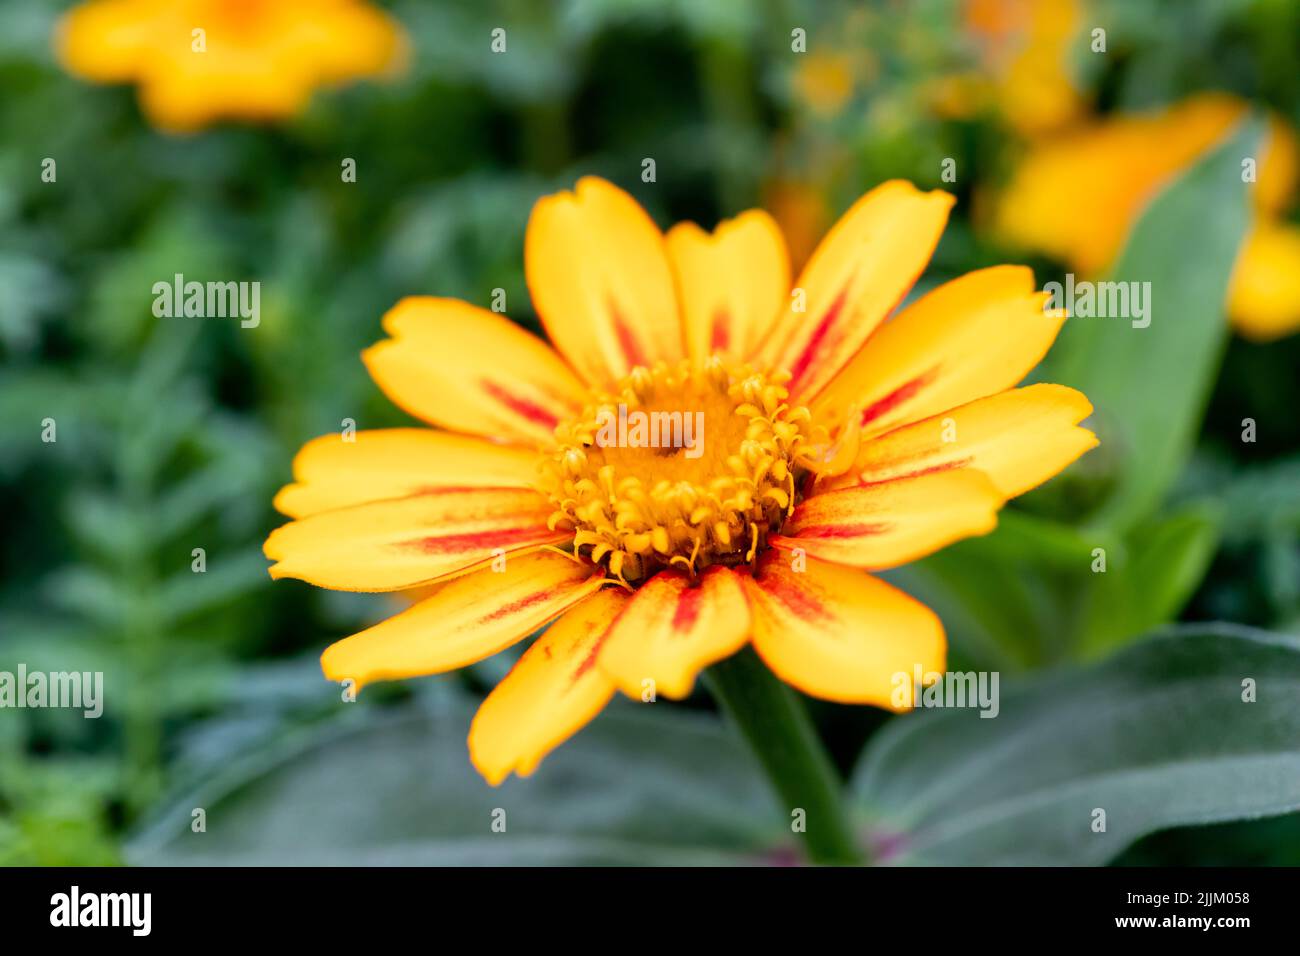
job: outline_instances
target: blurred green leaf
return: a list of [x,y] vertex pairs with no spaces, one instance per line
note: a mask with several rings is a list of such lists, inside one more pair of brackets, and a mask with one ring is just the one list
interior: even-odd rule
[[1157,196],[1136,225],[1110,279],[1122,283],[1149,283],[1149,326],[1135,328],[1127,318],[1071,318],[1052,352],[1051,378],[1081,389],[1097,408],[1091,420],[1116,469],[1111,495],[1094,522],[1105,528],[1128,529],[1157,507],[1191,451],[1228,332],[1222,304],[1249,214],[1241,169],[1242,158],[1256,155],[1263,124],[1254,118]]
[[964,665],[1015,671],[1068,658],[1073,653],[1079,599],[1092,585],[1092,551],[1099,546],[1114,554],[1122,549],[1114,536],[1084,532],[1046,518],[1009,509],[1000,514],[998,527],[989,535],[959,542],[919,562],[886,573],[888,578],[935,609],[945,623],[955,659]]
[[1177,617],[1202,579],[1218,546],[1221,518],[1219,509],[1205,503],[1191,503],[1166,516],[1141,523],[1130,536],[1132,543],[1124,552],[1111,555],[1105,573],[1092,574],[1080,640],[1084,654],[1092,656],[1109,649],[1121,640],[1149,630]]
[[[998,716],[988,720],[972,709],[923,712],[900,718],[872,741],[854,777],[855,798],[872,819],[878,842],[890,848],[888,862],[991,865],[1102,864],[1141,836],[1171,826],[1271,816],[1300,808],[1300,638],[1224,625],[1205,625],[1172,630],[1128,648],[1099,665],[1049,677],[1002,692]],[[1105,832],[1092,831],[1095,809],[1105,810]],[[1253,680],[1257,701],[1244,703],[1243,681]]]
[[[734,864],[759,861],[765,853],[792,849],[792,837],[750,756],[719,722],[655,706],[618,704],[552,754],[532,778],[490,788],[471,767],[465,743],[471,708],[442,698],[443,702],[409,706],[396,713],[370,712],[247,756],[178,801],[132,843],[128,856],[137,864],[463,865],[468,864]],[[191,833],[191,810],[199,806],[207,810],[207,833]],[[506,833],[492,832],[495,809],[505,810]]]
[[1235,543],[1248,539],[1283,534],[1294,538],[1300,534],[1300,458],[1291,458],[1244,470],[1232,476],[1229,482],[1219,489],[1226,512],[1233,516],[1225,529],[1225,539]]
[[160,609],[165,621],[176,621],[234,600],[255,589],[270,586],[266,560],[258,548],[241,554],[213,554],[208,557],[206,571],[197,574],[190,568],[179,571],[162,582],[159,594]]

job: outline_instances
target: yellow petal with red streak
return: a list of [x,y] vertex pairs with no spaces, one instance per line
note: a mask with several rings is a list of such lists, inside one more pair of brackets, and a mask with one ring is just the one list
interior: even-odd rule
[[1035,291],[1032,270],[1018,266],[1000,266],[973,272],[941,285],[908,306],[883,327],[819,397],[813,410],[833,421],[856,409],[865,435],[877,433],[1013,387],[1044,357],[1065,320],[1064,310],[1044,310],[1046,294]]
[[471,761],[487,781],[495,787],[513,771],[522,777],[530,775],[548,753],[577,732],[602,710],[615,691],[614,685],[595,664],[598,644],[607,627],[629,601],[626,592],[608,588],[593,594],[563,614],[526,652],[481,705],[471,725],[468,740]]
[[923,194],[908,182],[895,180],[878,186],[857,201],[822,241],[800,276],[773,333],[759,352],[765,366],[785,369],[793,375],[789,385],[792,401],[805,402],[817,394],[855,355],[875,329],[899,303],[927,265],[946,223],[954,198],[941,190]]
[[382,326],[391,337],[367,349],[362,356],[373,378],[393,402],[416,417],[452,430],[535,447],[551,445],[556,424],[576,414],[585,393],[577,379],[547,344],[495,313],[456,300],[408,296],[385,315]]
[[641,586],[604,639],[597,663],[627,696],[641,700],[648,680],[656,693],[678,700],[690,694],[698,671],[738,651],[749,639],[750,611],[738,573],[720,565],[706,569],[695,586],[683,571],[662,571]]
[[270,534],[263,548],[267,557],[277,562],[270,570],[272,578],[296,577],[322,587],[354,591],[384,591],[404,589],[463,572],[501,557],[570,540],[573,532],[548,530],[546,521],[553,507],[543,495],[527,489],[488,488],[457,490],[370,503],[319,513],[284,525]]
[[746,359],[767,334],[787,300],[790,288],[790,267],[784,240],[777,224],[765,211],[753,210],[719,224],[711,235],[693,223],[681,223],[671,229],[666,238],[669,255],[677,278],[688,354],[698,366],[714,352],[735,359]]
[[884,569],[914,561],[963,538],[989,533],[996,526],[997,512],[1005,501],[985,474],[968,469],[942,472],[871,485],[857,486],[813,495],[797,506],[779,534],[769,538],[770,546],[787,551],[800,548],[807,556],[859,568]]
[[512,558],[501,573],[486,569],[451,580],[415,606],[366,630],[329,646],[320,659],[326,678],[337,681],[352,680],[357,689],[374,682],[447,672],[475,663],[517,642],[599,589],[602,580],[587,567],[562,555],[548,552]]
[[865,703],[897,710],[905,709],[893,696],[901,680],[910,688],[917,665],[924,673],[944,670],[946,645],[941,622],[929,608],[882,581],[863,573],[813,560],[802,573],[791,569],[787,555],[769,551],[761,558],[754,577],[746,582],[754,614],[753,641],[756,650],[774,673],[793,686],[813,696],[846,703]]
[[828,488],[887,482],[957,469],[973,468],[988,476],[1003,498],[1015,497],[1050,479],[1099,442],[1093,433],[1076,425],[1092,413],[1092,405],[1081,392],[1057,384],[1037,384],[980,399],[925,420],[893,430],[862,444],[852,470],[832,482]]
[[284,486],[273,502],[278,510],[294,518],[368,502],[471,487],[532,487],[537,476],[538,458],[533,450],[495,444],[475,437],[421,428],[399,428],[356,432],[349,441],[339,434],[324,435],[305,443],[293,461],[295,483]]
[[538,314],[557,349],[589,384],[610,386],[635,366],[651,366],[656,360],[675,361],[685,354],[673,279],[662,233],[638,203],[629,194],[598,177],[583,177],[574,190],[543,197],[534,205],[525,236],[526,279]]

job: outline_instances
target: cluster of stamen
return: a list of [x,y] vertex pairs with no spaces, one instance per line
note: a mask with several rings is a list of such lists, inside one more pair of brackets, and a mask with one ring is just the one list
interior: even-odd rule
[[[606,568],[612,578],[632,586],[664,568],[679,567],[693,576],[712,564],[749,564],[797,503],[805,452],[823,443],[826,436],[811,426],[808,409],[788,405],[787,373],[765,374],[713,357],[696,369],[687,362],[636,368],[610,392],[595,395],[578,417],[556,427],[557,450],[542,464],[542,486],[554,504],[549,526],[574,530],[574,552]],[[611,426],[636,417],[662,423],[687,421],[702,423],[702,434],[691,436],[698,445],[646,443],[644,430],[639,443]],[[663,438],[663,432],[650,428],[649,436]]]

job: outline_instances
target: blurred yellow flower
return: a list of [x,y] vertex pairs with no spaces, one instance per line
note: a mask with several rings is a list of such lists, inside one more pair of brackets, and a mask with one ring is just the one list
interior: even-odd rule
[[[998,201],[996,228],[1010,242],[1052,255],[1088,276],[1101,273],[1113,262],[1144,207],[1156,193],[1224,137],[1249,109],[1249,104],[1228,94],[1201,94],[1159,112],[1103,119],[1033,143]],[[1274,118],[1257,165],[1257,182],[1251,192],[1255,223],[1239,257],[1228,296],[1228,311],[1235,328],[1249,338],[1268,341],[1300,328],[1300,229],[1280,219],[1294,198],[1298,152],[1295,133]]]
[[799,100],[823,115],[836,116],[852,96],[857,80],[854,57],[845,51],[828,52],[810,52],[802,58],[792,77],[795,93]]
[[1011,128],[1027,135],[1058,127],[1074,119],[1083,110],[1084,100],[1071,74],[1070,51],[1082,25],[1080,0],[965,0],[962,6],[963,26],[976,47],[981,69],[978,73],[952,75],[937,80],[932,89],[932,105],[944,116],[968,116],[986,104],[993,106]]
[[1236,265],[1229,292],[1228,309],[1235,328],[1244,336],[1256,341],[1269,341],[1300,331],[1300,229],[1293,224],[1264,221],[1248,234]]
[[397,23],[381,10],[359,0],[92,0],[70,11],[59,24],[55,42],[58,55],[69,72],[98,83],[136,83],[142,108],[156,127],[173,132],[194,131],[221,119],[272,120],[293,116],[303,108],[315,87],[393,72],[404,59],[405,37]]
[[699,671],[750,644],[779,678],[819,698],[898,709],[895,675],[943,670],[946,648],[942,624],[928,608],[863,570],[889,569],[993,528],[1003,503],[1049,479],[1097,443],[1079,423],[1093,410],[1085,395],[1055,384],[1014,387],[1043,358],[1064,321],[1022,266],[988,267],[942,284],[895,313],[944,231],[953,197],[892,180],[863,195],[825,237],[794,284],[783,235],[767,212],[751,210],[708,231],[686,222],[663,234],[632,197],[604,180],[590,177],[536,204],[526,230],[526,281],[553,348],[500,315],[454,299],[404,298],[384,317],[385,338],[362,355],[371,375],[392,401],[432,426],[323,436],[303,447],[275,506],[293,519],[264,543],[272,574],[339,590],[394,591],[433,586],[415,606],[328,648],[321,659],[326,677],[355,685],[455,670],[495,654],[554,621],[483,703],[469,731],[470,758],[489,783],[532,772],[546,754],[591,720],[616,693],[686,697]]

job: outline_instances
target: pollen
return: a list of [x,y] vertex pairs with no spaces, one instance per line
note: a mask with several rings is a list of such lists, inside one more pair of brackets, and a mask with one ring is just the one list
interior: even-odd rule
[[552,529],[573,529],[575,553],[607,568],[611,578],[632,587],[661,569],[677,567],[695,575],[712,564],[741,565],[752,563],[767,539],[799,502],[802,483],[828,442],[824,430],[812,426],[808,408],[789,405],[785,371],[763,373],[713,356],[697,369],[688,362],[634,368],[612,391],[595,393],[579,416],[556,427],[557,448],[542,464],[542,486],[555,507],[548,521]]

